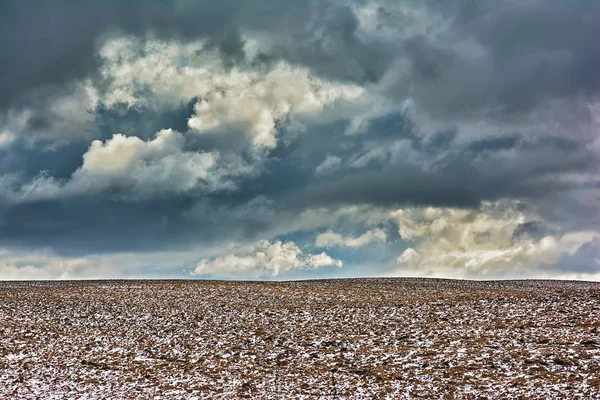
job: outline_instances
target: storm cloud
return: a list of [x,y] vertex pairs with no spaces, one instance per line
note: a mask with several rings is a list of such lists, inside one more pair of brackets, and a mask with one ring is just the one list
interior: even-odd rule
[[271,278],[384,274],[465,277],[560,277],[598,279],[600,208],[600,58],[600,1],[511,1],[287,1],[129,1],[105,3],[93,0],[40,2],[4,1],[0,9],[0,189],[0,277],[193,276]]

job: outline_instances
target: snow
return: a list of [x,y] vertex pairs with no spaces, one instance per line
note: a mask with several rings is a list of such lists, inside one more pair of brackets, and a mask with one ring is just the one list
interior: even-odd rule
[[354,279],[268,283],[203,281],[0,282],[0,398],[44,399],[85,398],[309,399],[320,398],[383,399],[416,398],[502,398],[523,396],[537,398],[599,398],[600,387],[600,283],[558,281],[514,281],[478,282],[426,279]]

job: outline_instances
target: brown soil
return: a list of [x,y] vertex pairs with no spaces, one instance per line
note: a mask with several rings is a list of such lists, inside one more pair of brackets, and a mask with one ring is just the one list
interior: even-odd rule
[[0,282],[0,398],[199,398],[303,399],[324,398],[370,399],[378,398],[600,398],[600,283],[549,281],[509,281],[481,282],[426,279],[354,279],[274,283],[183,281]]

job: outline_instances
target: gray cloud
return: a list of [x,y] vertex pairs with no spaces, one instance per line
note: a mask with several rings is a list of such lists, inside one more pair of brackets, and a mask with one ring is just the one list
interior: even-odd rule
[[[82,255],[93,253],[140,252],[215,246],[221,243],[252,243],[300,233],[313,236],[334,225],[355,238],[381,224],[392,210],[411,206],[478,210],[483,203],[512,200],[536,210],[536,221],[515,221],[514,242],[537,243],[543,237],[597,229],[600,193],[600,139],[600,58],[596,38],[600,36],[600,1],[541,0],[525,2],[503,1],[402,2],[379,0],[343,3],[336,1],[148,1],[134,0],[107,3],[89,0],[41,2],[5,1],[0,7],[0,84],[0,246],[53,249],[57,254]],[[597,244],[585,244],[558,264],[560,270],[592,273]],[[358,220],[340,216],[338,209],[358,206],[364,214]],[[89,167],[93,140],[94,151],[104,150],[106,156]],[[156,135],[166,128],[176,132],[173,144]],[[126,44],[123,54],[102,46]]]
[[579,248],[573,254],[562,257],[557,264],[550,267],[550,269],[555,269],[577,273],[583,273],[594,274],[600,272],[600,239],[597,238],[592,241],[584,244]]
[[600,85],[596,72],[600,64],[595,38],[600,35],[600,28],[596,22],[600,14],[600,3],[593,1],[560,2],[562,1],[544,1],[525,2],[504,1],[494,2],[480,2],[456,1],[438,11],[453,24],[443,28],[443,35],[431,37],[420,35],[405,38],[395,67],[389,70],[386,82],[391,83],[385,91],[402,98],[410,96],[429,113],[437,118],[512,118],[532,110],[550,100],[582,96],[595,99]]

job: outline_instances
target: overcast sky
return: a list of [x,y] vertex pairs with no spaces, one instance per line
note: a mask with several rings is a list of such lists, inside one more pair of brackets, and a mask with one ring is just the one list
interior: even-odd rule
[[148,277],[266,279],[365,276],[424,276],[479,279],[536,278],[600,279],[600,1],[593,0],[399,0],[220,0],[32,1],[0,1],[0,279]]

